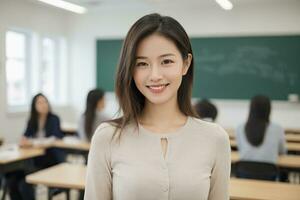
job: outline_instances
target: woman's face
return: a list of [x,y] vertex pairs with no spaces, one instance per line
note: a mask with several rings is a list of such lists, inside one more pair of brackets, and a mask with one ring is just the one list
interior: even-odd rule
[[47,100],[42,96],[38,96],[35,103],[35,107],[38,113],[41,114],[48,114],[49,110],[49,106]]
[[104,97],[97,102],[96,110],[98,111],[102,111],[104,109],[105,105],[105,101]]
[[163,104],[167,103],[171,101],[177,101],[177,92],[180,86],[182,80],[182,76],[186,74],[188,70],[190,63],[191,59],[191,55],[184,61],[182,58],[181,54],[174,43],[169,39],[165,37],[158,34],[152,34],[144,39],[140,42],[137,48],[136,62],[133,76],[135,83],[139,91],[144,95],[146,99],[146,103],[159,104]]

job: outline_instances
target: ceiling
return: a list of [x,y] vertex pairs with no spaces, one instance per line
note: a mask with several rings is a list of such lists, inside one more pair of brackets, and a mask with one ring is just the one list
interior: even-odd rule
[[[98,8],[109,7],[122,6],[140,8],[138,7],[151,6],[158,7],[160,6],[165,7],[169,7],[192,8],[203,8],[208,6],[211,7],[218,8],[217,3],[213,0],[64,0],[73,3],[83,6],[89,10],[98,10]],[[262,4],[269,4],[271,5],[277,3],[284,4],[288,4],[288,2],[294,2],[300,0],[229,0],[233,3],[234,7],[244,4],[243,5],[255,6],[259,6]],[[33,2],[38,0],[29,0]]]

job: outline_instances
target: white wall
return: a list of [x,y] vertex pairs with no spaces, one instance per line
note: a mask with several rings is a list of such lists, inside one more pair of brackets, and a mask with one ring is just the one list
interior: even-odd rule
[[[228,12],[221,9],[212,1],[209,3],[194,3],[190,6],[187,0],[183,2],[180,6],[173,5],[149,6],[138,5],[134,6],[130,5],[125,5],[103,6],[102,8],[93,10],[83,16],[77,16],[73,18],[70,29],[71,53],[72,78],[71,82],[72,92],[72,102],[75,107],[79,111],[83,109],[86,91],[96,86],[96,39],[101,38],[119,38],[125,36],[130,26],[140,17],[151,12],[157,12],[165,15],[169,15],[181,22],[190,36],[232,35],[236,36],[245,35],[270,35],[293,34],[300,34],[300,1],[294,0],[281,1],[279,0],[265,0],[253,1],[233,1],[238,2],[232,11]],[[239,123],[245,120],[248,114],[248,107],[249,101],[227,100],[214,100],[218,107],[219,111],[218,122],[226,127],[234,127]],[[272,119],[286,127],[296,127],[300,128],[300,104],[293,104],[286,102],[273,102]],[[78,85],[78,80],[83,80]]]
[[[8,28],[17,28],[29,31],[35,31],[42,34],[53,36],[62,36],[66,38],[68,37],[68,21],[69,13],[39,4],[24,0],[1,0],[0,3],[0,137],[4,137],[6,141],[10,142],[15,141],[23,134],[28,113],[27,112],[15,113],[8,113],[6,106],[6,97],[5,74],[5,33]],[[61,107],[59,108],[54,108],[54,111],[62,115],[65,120],[72,119],[72,114],[69,115],[70,107]]]

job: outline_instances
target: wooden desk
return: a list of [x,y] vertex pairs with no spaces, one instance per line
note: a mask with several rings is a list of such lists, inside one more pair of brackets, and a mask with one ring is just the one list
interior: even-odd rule
[[[27,161],[32,158],[44,155],[45,151],[43,149],[31,148],[22,148],[18,150],[17,154],[13,155],[12,156],[0,159],[0,173],[5,175],[5,174],[19,170],[23,170],[28,168],[28,164]],[[3,190],[1,199],[5,199],[7,190],[7,186],[6,181],[5,184],[1,186],[3,187]]]
[[[287,142],[286,145],[286,147],[289,152],[300,152],[300,143],[294,142]],[[230,143],[231,147],[236,149],[237,147],[237,143],[235,139],[230,139]]]
[[288,151],[295,152],[300,152],[300,143],[293,143],[289,142],[288,141],[287,146]]
[[27,165],[26,166],[26,161],[32,158],[44,155],[45,151],[43,149],[27,148],[21,148],[20,150],[19,148],[19,153],[8,158],[3,159],[5,158],[0,159],[0,173],[4,174],[10,172],[21,169],[25,169]]
[[[251,180],[231,178],[230,183],[230,199],[233,200],[299,200],[300,194],[300,185],[294,185],[285,183]],[[42,184],[49,187],[53,187],[74,189],[78,189],[83,190],[85,185],[86,166],[63,163],[40,171],[27,176],[26,177],[26,182],[33,184]]]
[[24,160],[35,157],[43,155],[46,152],[42,149],[38,148],[20,148],[18,154],[12,157],[7,158],[3,159],[0,159],[0,165],[2,165],[18,161],[23,160]]
[[85,165],[81,165],[75,164],[77,165],[66,163],[61,163],[63,164],[56,165],[52,167],[42,170],[26,176],[26,182],[30,183],[31,184],[40,184],[44,185],[48,187],[60,188],[75,189],[83,190],[85,185],[86,170],[86,166]]
[[292,128],[294,129],[290,128],[286,128],[288,129],[285,129],[285,133],[287,134],[291,134],[289,133],[294,134],[300,134],[300,129],[298,129]]
[[[284,168],[300,169],[300,156],[296,155],[283,155],[279,156],[277,164],[279,167]],[[237,151],[233,151],[232,153],[231,151],[231,162],[234,163],[240,160],[239,155]]]
[[80,141],[77,143],[69,143],[65,142],[62,140],[57,140],[49,147],[55,147],[65,149],[71,149],[75,150],[84,151],[88,152],[90,148],[90,143],[82,141]]
[[300,142],[300,134],[286,134],[286,141],[289,142]]
[[241,179],[231,178],[230,183],[230,199],[233,200],[299,200],[300,198],[300,185],[296,185],[292,184],[276,182],[268,181],[262,181],[245,179]]

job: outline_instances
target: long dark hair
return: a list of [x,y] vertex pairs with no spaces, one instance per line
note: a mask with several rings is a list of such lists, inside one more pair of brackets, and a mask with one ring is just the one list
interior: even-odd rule
[[[149,14],[136,21],[130,29],[123,43],[116,75],[115,90],[118,101],[120,106],[119,111],[124,112],[122,117],[111,121],[120,130],[119,134],[127,124],[132,121],[137,125],[138,123],[138,119],[144,107],[145,98],[136,87],[133,78],[133,73],[136,60],[136,53],[138,45],[143,39],[152,34],[156,33],[169,39],[174,42],[174,43],[180,52],[184,61],[188,58],[188,54],[192,54],[192,48],[187,34],[181,24],[174,19],[170,17],[157,14]],[[194,68],[193,59],[192,60],[189,69],[186,75],[184,75],[178,91],[177,99],[180,111],[185,115],[195,117],[196,115],[191,104],[191,98]]]
[[269,123],[269,119],[271,108],[271,103],[269,98],[265,96],[261,95],[256,95],[258,96],[253,97],[251,101],[249,115],[245,128],[246,137],[250,144],[254,145],[252,146],[257,146],[261,145],[264,139],[265,134],[267,127]]
[[51,107],[49,102],[45,95],[41,94],[43,93],[39,93],[35,95],[32,100],[31,105],[31,110],[28,124],[30,128],[31,126],[35,132],[38,130],[38,120],[39,116],[38,112],[36,108],[36,102],[39,96],[40,97],[44,97],[48,104],[49,113],[48,111],[47,120],[49,116],[49,115],[53,114],[51,112]]
[[88,93],[86,101],[86,108],[84,113],[85,117],[84,130],[85,128],[86,135],[88,139],[91,139],[93,132],[93,126],[95,122],[95,118],[97,105],[99,101],[99,100],[103,99],[104,95],[104,91],[101,89],[97,88],[97,89],[92,90]]
[[204,118],[211,118],[214,122],[216,118],[218,113],[216,106],[213,104],[207,99],[203,99],[203,100],[197,102],[195,106],[195,109],[198,115],[201,119]]

